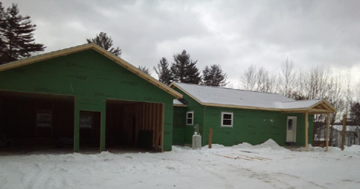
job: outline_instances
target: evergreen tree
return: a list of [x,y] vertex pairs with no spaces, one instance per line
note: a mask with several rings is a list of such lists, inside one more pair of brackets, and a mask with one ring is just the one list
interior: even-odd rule
[[155,66],[154,69],[158,76],[160,82],[161,82],[168,85],[170,84],[173,77],[172,76],[171,70],[169,69],[169,65],[166,59],[166,58],[163,57],[160,61],[157,66],[157,69]]
[[88,43],[92,43],[96,44],[113,54],[119,57],[121,56],[121,49],[118,47],[114,48],[113,46],[113,42],[112,38],[105,33],[104,32],[100,32],[95,38],[90,38],[86,39]]
[[201,80],[201,77],[197,67],[196,66],[197,61],[191,61],[189,53],[188,55],[184,49],[183,52],[179,54],[174,55],[174,62],[171,67],[171,71],[174,77],[173,76],[174,81],[185,83],[199,84]]
[[19,10],[17,4],[12,4],[12,6],[7,8],[5,12],[1,2],[0,1],[0,60],[0,64],[6,63],[20,59],[30,57],[34,53],[45,50],[45,46],[34,42],[33,32],[35,31],[36,25],[31,23],[30,17],[28,16],[23,17],[23,16],[19,14]]
[[203,71],[203,85],[212,86],[224,86],[227,84],[226,79],[227,79],[227,75],[224,73],[223,72],[220,66],[221,65],[215,65],[215,64],[208,67],[207,65]]
[[140,70],[144,73],[150,75],[151,74],[149,70],[150,69],[145,66],[139,66],[138,69]]

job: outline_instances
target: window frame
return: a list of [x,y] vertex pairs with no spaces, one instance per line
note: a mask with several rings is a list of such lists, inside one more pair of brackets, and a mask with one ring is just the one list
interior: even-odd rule
[[[227,127],[232,128],[233,126],[234,117],[233,116],[233,112],[221,112],[221,127]],[[225,120],[231,120],[231,125],[224,125],[223,122]],[[226,114],[230,114],[231,115],[231,119],[224,119],[224,115]]]
[[[194,111],[187,111],[186,114],[186,125],[191,126],[195,125],[194,124]],[[188,119],[190,119],[188,116],[190,112],[192,114],[191,123],[191,124],[188,123]]]

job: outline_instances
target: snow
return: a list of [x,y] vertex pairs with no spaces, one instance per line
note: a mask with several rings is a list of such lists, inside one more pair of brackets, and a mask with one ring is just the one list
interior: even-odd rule
[[260,188],[264,189],[275,188],[359,188],[360,182],[359,172],[360,168],[360,146],[354,146],[348,147],[343,151],[337,148],[330,147],[330,151],[325,153],[323,148],[310,146],[311,152],[297,151],[291,151],[279,146],[273,140],[269,140],[264,143],[256,146],[245,143],[230,147],[214,144],[212,150],[205,147],[199,150],[193,150],[188,147],[174,146],[172,152],[156,153],[113,153],[105,152],[97,154],[81,154],[77,153],[63,154],[52,154],[6,155],[0,156],[0,188],[5,189],[15,188],[19,189],[24,188],[74,188],[78,189],[107,188],[157,188],[161,189],[176,188]]
[[[357,132],[355,131],[360,130],[360,126],[348,125],[346,127],[346,131],[353,132]],[[343,125],[331,125],[333,126],[330,126],[338,131],[342,131],[343,129]]]
[[[194,97],[198,100],[203,103],[227,105],[243,106],[250,107],[269,108],[278,109],[287,109],[308,108],[316,104],[322,100],[304,100],[296,101],[293,99],[285,97],[279,94],[243,90],[218,87],[207,86],[191,84],[180,83],[174,82],[174,84]],[[179,103],[174,101],[174,105],[175,104]]]
[[177,99],[174,99],[173,102],[174,105],[183,105],[183,103]]

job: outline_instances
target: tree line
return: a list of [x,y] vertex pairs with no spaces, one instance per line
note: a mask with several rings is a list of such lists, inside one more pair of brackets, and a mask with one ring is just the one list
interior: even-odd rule
[[159,81],[167,85],[171,83],[172,81],[184,83],[198,84],[212,86],[225,86],[227,83],[226,78],[227,80],[227,75],[222,70],[221,66],[215,64],[210,66],[206,66],[202,72],[202,76],[199,71],[200,70],[196,67],[197,61],[195,61],[190,58],[190,54],[183,50],[182,52],[177,54],[173,55],[173,61],[171,66],[165,57],[161,58],[157,66],[153,68],[158,76]]
[[[279,71],[270,71],[262,67],[251,66],[244,70],[241,75],[239,88],[247,90],[251,90],[263,92],[278,93],[290,98],[298,100],[325,99],[338,111],[331,115],[331,124],[341,119],[341,113],[348,113],[355,102],[354,90],[351,82],[350,73],[337,73],[329,68],[322,66],[318,66],[307,69],[295,69],[295,64],[289,60],[286,60]],[[315,120],[324,120],[324,116],[318,115]]]

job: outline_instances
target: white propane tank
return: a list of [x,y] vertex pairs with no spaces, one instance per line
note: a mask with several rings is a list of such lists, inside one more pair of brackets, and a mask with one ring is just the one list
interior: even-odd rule
[[199,130],[199,126],[197,123],[194,128],[195,131],[193,136],[192,139],[192,149],[200,149],[201,147],[201,136],[198,131]]
[[199,134],[195,133],[194,134],[192,138],[192,149],[201,149],[201,136]]

